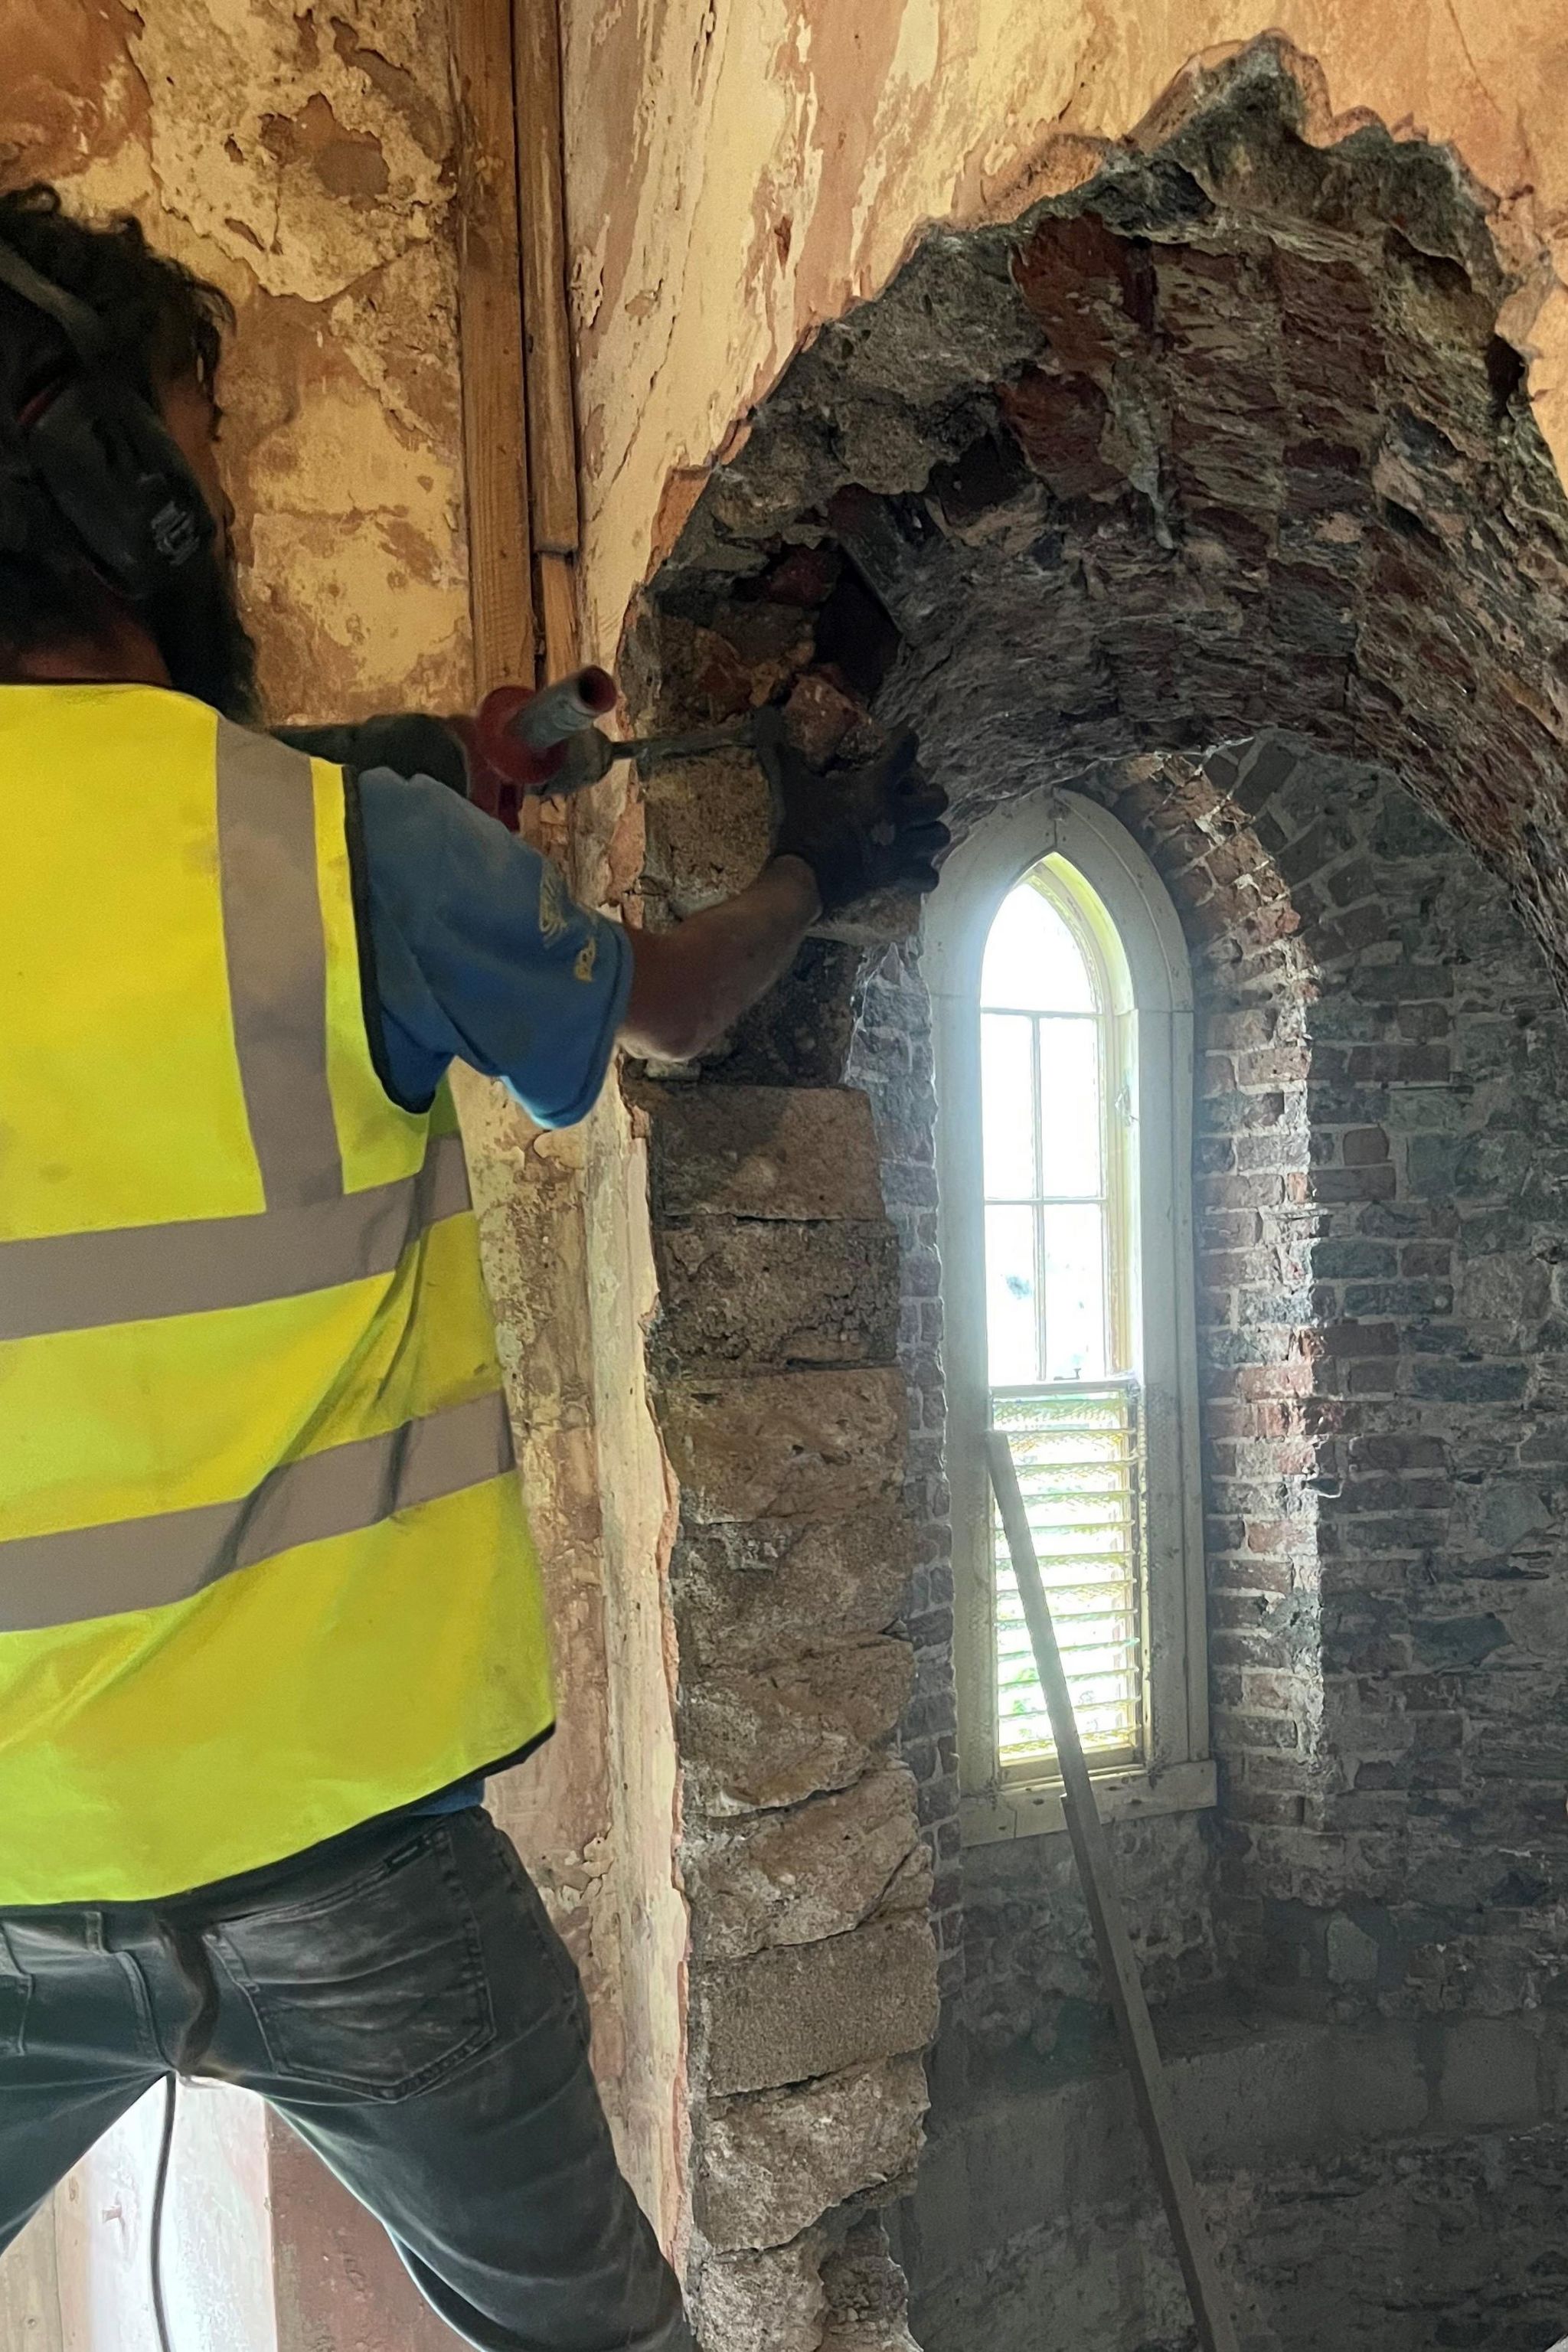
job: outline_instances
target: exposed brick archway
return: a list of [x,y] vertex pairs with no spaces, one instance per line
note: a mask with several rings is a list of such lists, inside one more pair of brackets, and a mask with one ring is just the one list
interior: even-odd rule
[[[966,815],[1028,780],[1041,785],[1141,751],[1196,752],[1268,727],[1293,729],[1345,755],[1380,759],[1500,871],[1554,956],[1568,938],[1561,767],[1568,734],[1568,503],[1531,413],[1522,357],[1496,330],[1515,285],[1492,248],[1483,201],[1448,153],[1367,127],[1324,151],[1300,137],[1305,108],[1286,53],[1268,41],[1187,89],[1194,111],[1157,144],[1110,150],[1100,174],[1005,228],[930,236],[886,292],[819,335],[759,408],[738,457],[716,473],[656,581],[629,650],[647,705],[728,711],[817,658],[872,700],[879,719],[912,719]],[[662,808],[679,801],[688,845],[705,778],[683,771],[652,800],[655,885],[664,877]],[[679,877],[678,898],[701,893],[701,857]],[[694,646],[679,624],[719,629]]]
[[[930,236],[886,293],[826,332],[786,373],[697,506],[627,640],[639,725],[700,723],[777,698],[824,759],[912,719],[967,827],[1017,797],[1068,784],[1100,797],[1154,853],[1180,908],[1203,982],[1206,1118],[1200,1148],[1217,1747],[1226,1763],[1225,1904],[1194,1937],[1151,1947],[1157,1991],[1230,1977],[1373,2007],[1417,1947],[1391,2014],[1441,2012],[1459,1918],[1421,1913],[1433,1851],[1468,1821],[1531,1853],[1494,1900],[1551,1887],[1558,1864],[1540,1812],[1486,1811],[1485,1773],[1443,1762],[1458,1712],[1430,1658],[1491,1636],[1439,1573],[1429,1609],[1393,1536],[1378,1556],[1366,1529],[1430,1509],[1455,1406],[1497,1404],[1455,1314],[1440,1155],[1375,1115],[1390,1090],[1447,1087],[1450,987],[1426,988],[1422,871],[1447,824],[1499,877],[1561,973],[1568,965],[1568,835],[1559,793],[1568,511],[1497,318],[1510,289],[1478,198],[1449,158],[1368,128],[1325,152],[1301,140],[1299,91],[1268,44],[1195,89],[1189,118],[1008,228]],[[948,1983],[957,1984],[960,1916],[930,1050],[909,908],[815,940],[791,979],[690,1086],[647,1088],[662,1303],[649,1359],[683,1511],[671,1569],[686,1759],[685,1867],[694,1900],[692,2090],[700,2311],[710,2332],[810,2352],[822,2331],[879,2347],[902,2326],[873,2245],[841,2252],[856,2212],[898,2189],[920,2101],[909,2058],[930,2011],[917,1796]],[[760,781],[741,755],[660,775],[647,793],[647,908],[683,911],[748,878],[765,833]],[[888,1226],[846,1078],[870,1096],[902,1286],[895,1336]],[[745,1134],[727,1160],[713,1139],[735,1117]],[[1477,1423],[1467,1461],[1500,1442]]]

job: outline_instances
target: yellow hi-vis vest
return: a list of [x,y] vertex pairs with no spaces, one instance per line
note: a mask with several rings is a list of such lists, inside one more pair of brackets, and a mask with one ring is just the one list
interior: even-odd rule
[[0,1906],[154,1898],[269,1863],[520,1752],[548,1730],[552,1714],[542,1602],[521,1503],[460,1139],[446,1089],[426,1116],[396,1108],[377,1077],[366,1037],[343,775],[164,690],[111,686],[0,688]]

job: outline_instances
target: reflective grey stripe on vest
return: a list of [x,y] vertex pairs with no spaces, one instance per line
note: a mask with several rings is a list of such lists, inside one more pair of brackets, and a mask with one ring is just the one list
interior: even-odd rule
[[279,1466],[252,1494],[237,1501],[16,1540],[0,1547],[0,1633],[47,1628],[178,1602],[239,1569],[259,1564],[298,1546],[369,1529],[400,1510],[415,1508],[507,1474],[514,1458],[504,1398],[495,1392],[379,1436],[368,1437]]
[[0,1341],[245,1306],[391,1273],[421,1230],[469,1206],[468,1177],[459,1137],[431,1139],[424,1169],[409,1178],[346,1194],[328,1072],[326,950],[319,898],[313,790],[309,759],[268,738],[218,720],[216,793],[221,895],[231,1018],[249,1124],[268,1207],[259,1214],[0,1243]]
[[216,747],[216,809],[220,885],[232,1021],[252,1137],[268,1206],[320,1201],[342,1195],[342,1172],[328,1073],[326,1026],[326,953],[319,897],[312,773],[310,760],[268,738],[219,719]]
[[392,1273],[421,1230],[469,1206],[469,1187],[460,1136],[432,1138],[423,1169],[411,1177],[315,1204],[281,1207],[257,1216],[55,1237],[0,1244],[0,1340],[246,1306]]

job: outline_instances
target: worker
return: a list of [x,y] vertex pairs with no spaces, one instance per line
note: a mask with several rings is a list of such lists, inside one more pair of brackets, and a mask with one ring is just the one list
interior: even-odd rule
[[473,2346],[607,2352],[690,2344],[678,2286],[616,2164],[587,2061],[587,2019],[576,1973],[528,1876],[482,1807],[483,1778],[527,1757],[553,1721],[545,1633],[447,1074],[453,1060],[503,1081],[543,1127],[584,1117],[616,1049],[675,1060],[702,1053],[788,968],[813,921],[885,885],[930,887],[946,832],[907,737],[872,765],[824,780],[776,741],[777,851],[749,889],[658,935],[572,904],[556,869],[464,798],[459,730],[420,718],[281,741],[260,731],[215,446],[227,303],[123,220],[91,226],[40,185],[0,198],[0,2250],[103,2132],[154,2084],[201,2074],[259,2092],[381,2221],[435,2309]]

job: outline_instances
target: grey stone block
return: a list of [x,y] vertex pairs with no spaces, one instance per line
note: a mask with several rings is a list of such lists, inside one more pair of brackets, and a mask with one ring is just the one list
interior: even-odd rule
[[762,2252],[713,2252],[700,2263],[690,2294],[691,2315],[703,2352],[818,2352],[828,2306],[821,2273],[826,2240],[814,2228],[788,2245]]
[[1330,1921],[1327,1931],[1327,1970],[1331,1981],[1343,1985],[1374,1985],[1378,1979],[1381,1958],[1377,1943],[1343,1915],[1337,1915]]
[[905,1437],[905,1383],[897,1370],[807,1371],[755,1378],[685,1382],[660,1391],[658,1414],[686,1513],[700,1523],[784,1517],[828,1517],[859,1510],[894,1496],[902,1474]]
[[631,1100],[648,1119],[654,1217],[660,1224],[704,1213],[765,1220],[876,1219],[883,1213],[880,1178],[869,1099],[859,1089],[645,1083],[631,1089]]
[[896,1234],[888,1221],[776,1222],[700,1218],[695,1223],[662,1230],[656,1242],[660,1290],[660,1318],[654,1342],[654,1360],[689,1377],[705,1372],[767,1372],[795,1367],[889,1362],[895,1354],[899,1312],[899,1254]]
[[1351,2143],[1415,2134],[1427,2127],[1432,2107],[1432,2090],[1415,2030],[1389,2025],[1365,2034],[1337,2032],[1323,2036],[1322,2055],[1328,2076],[1327,2095],[1330,2115],[1336,2133]]
[[896,2181],[912,2168],[920,2149],[927,2095],[923,2062],[913,2054],[850,2068],[816,2082],[713,2102],[704,2116],[697,2193],[698,2222],[710,2241],[720,2249],[761,2248],[786,2242],[845,2198]]
[[786,1809],[763,1812],[689,1838],[685,1874],[704,1962],[742,1958],[766,1947],[808,1942],[856,1928],[880,1906],[893,1884],[909,1885],[906,1908],[922,1908],[931,1864],[920,1840],[913,1779],[902,1766],[871,1771],[851,1787]]
[[895,1726],[913,1685],[915,1659],[908,1643],[889,1637],[876,1637],[788,1663],[755,1669],[731,1667],[710,1670],[685,1693],[682,1705],[683,1748],[691,1799],[700,1810],[715,1813],[792,1805],[820,1791],[846,1787],[867,1769],[873,1749]]
[[713,1969],[701,1989],[707,2025],[708,2085],[711,2095],[773,2087],[833,2073],[856,2063],[922,2049],[934,2034],[937,2020],[936,1954],[929,1922],[922,1916],[905,1915],[873,1920],[857,1930],[812,1944],[766,1951]]
[[1537,2035],[1521,2018],[1467,2018],[1446,2023],[1439,2095],[1443,2121],[1455,2133],[1489,2128],[1528,2128],[1540,2118],[1540,2047]]
[[731,1523],[686,1529],[678,1541],[671,1573],[682,1656],[697,1664],[767,1662],[856,1634],[881,1632],[897,1615],[909,1578],[912,1530],[899,1507],[887,1503],[828,1520],[767,1521],[751,1525]]

